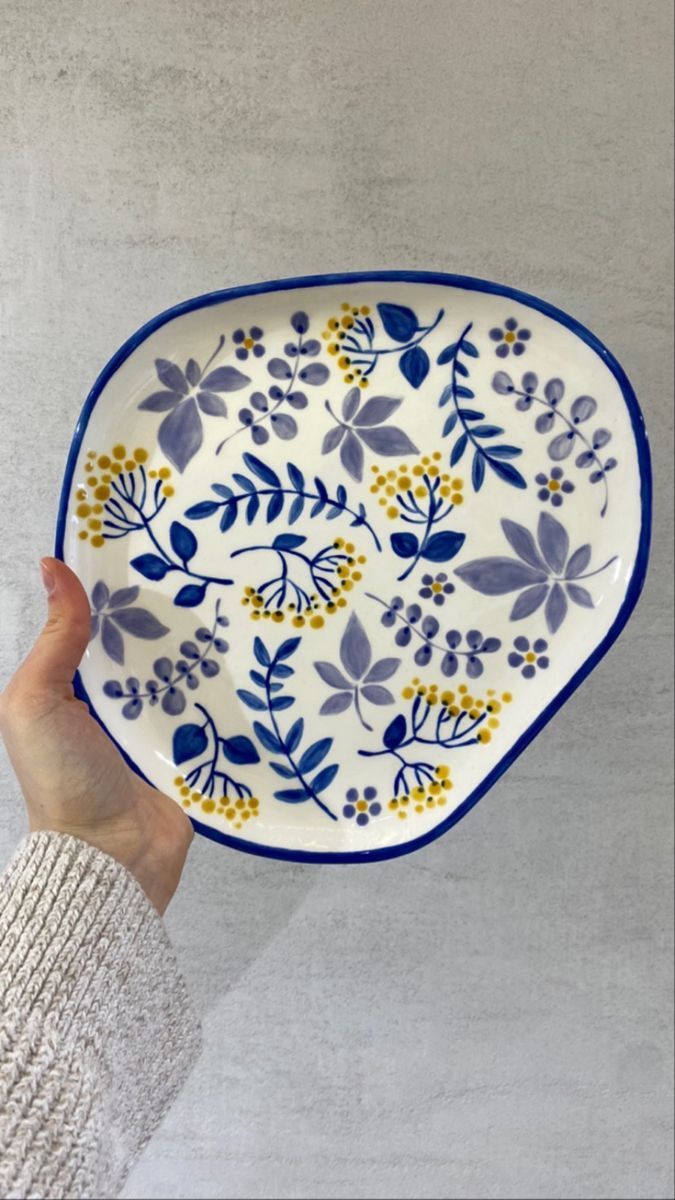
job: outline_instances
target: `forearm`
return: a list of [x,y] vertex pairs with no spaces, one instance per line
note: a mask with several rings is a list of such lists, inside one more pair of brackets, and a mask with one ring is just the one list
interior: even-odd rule
[[179,1090],[200,1049],[197,1028],[163,923],[132,876],[112,858],[69,836],[39,832],[24,841],[0,882],[0,1194],[10,1197],[66,1195],[75,1198],[116,1196],[131,1164]]

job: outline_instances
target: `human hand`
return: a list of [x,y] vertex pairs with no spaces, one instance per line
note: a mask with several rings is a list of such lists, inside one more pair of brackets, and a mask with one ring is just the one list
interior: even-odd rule
[[87,645],[90,632],[90,610],[85,591],[75,574],[61,561],[47,557],[40,562],[48,600],[48,619],[35,645],[0,697],[0,729],[25,799],[31,831],[46,830],[67,833],[94,846],[121,862],[135,877],[155,907],[163,914],[179,882],[193,833],[188,817],[173,801],[144,782],[128,766],[108,736],[90,714],[87,705],[74,697],[72,680]]

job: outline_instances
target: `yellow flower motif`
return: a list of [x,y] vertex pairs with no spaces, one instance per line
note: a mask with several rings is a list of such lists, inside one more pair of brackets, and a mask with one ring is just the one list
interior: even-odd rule
[[[504,705],[511,702],[513,695],[509,692],[503,693],[500,701],[493,688],[488,690],[485,697],[474,697],[466,684],[460,684],[456,690],[448,689],[440,690],[439,685],[423,683],[418,677],[414,677],[411,682],[402,688],[401,695],[406,700],[417,698],[424,700],[429,707],[441,706],[448,718],[459,719],[455,727],[458,737],[464,737],[468,734],[475,737],[480,744],[488,744],[491,740],[493,731],[499,728],[500,724],[498,717]],[[470,724],[466,725],[467,718]]]
[[223,817],[225,821],[238,830],[242,828],[246,822],[259,816],[260,802],[256,796],[246,796],[233,799],[225,795],[218,797],[206,797],[198,791],[193,791],[186,785],[185,778],[179,774],[174,780],[174,784],[178,790],[182,805],[186,810],[194,806],[204,813]]
[[[304,593],[306,598],[301,607],[295,600],[277,608],[266,607],[265,584],[260,585],[263,591],[252,585],[245,586],[241,599],[242,606],[249,608],[251,619],[255,621],[265,620],[280,623],[287,621],[295,628],[321,629],[324,625],[326,617],[332,616],[347,605],[347,600],[343,593],[351,591],[364,577],[360,568],[367,562],[366,556],[356,553],[356,547],[354,543],[339,536],[328,549],[339,551],[343,559],[340,565],[331,567],[335,582],[327,599],[317,593]],[[322,578],[323,587],[327,587],[325,574]]]
[[[76,486],[75,497],[78,502],[74,510],[74,514],[78,522],[85,526],[77,532],[80,540],[87,541],[95,548],[103,546],[106,539],[103,522],[99,519],[111,498],[115,478],[123,472],[132,473],[148,460],[148,451],[142,446],[129,451],[123,443],[115,444],[109,453],[99,454],[93,449],[87,452],[84,468],[85,480]],[[150,477],[162,480],[161,494],[168,498],[175,493],[173,487],[166,482],[172,475],[170,468],[163,467],[156,471],[147,472]],[[98,469],[102,474],[93,473]]]
[[344,382],[351,385],[355,384],[362,389],[368,388],[368,380],[363,377],[363,372],[361,368],[353,365],[352,360],[349,353],[345,353],[342,343],[354,325],[356,318],[369,315],[370,307],[366,305],[353,306],[346,302],[341,305],[340,315],[335,315],[328,318],[322,334],[322,339],[328,343],[327,348],[328,353],[333,356],[339,355],[338,366],[343,373]]
[[434,773],[434,780],[423,785],[417,785],[407,792],[390,800],[387,807],[392,814],[396,814],[398,819],[405,820],[412,811],[419,814],[446,806],[448,799],[447,793],[453,788],[450,766],[443,764],[436,767]]

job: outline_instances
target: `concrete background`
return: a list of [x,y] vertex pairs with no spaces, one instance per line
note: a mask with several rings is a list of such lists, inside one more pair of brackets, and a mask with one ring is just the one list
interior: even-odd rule
[[[7,679],[43,619],[36,559],[51,548],[60,479],[76,415],[94,376],[119,343],[156,310],[210,288],[292,274],[374,267],[434,268],[484,276],[537,292],[579,316],[615,351],[636,387],[651,432],[656,466],[656,528],[651,572],[640,608],[612,653],[503,781],[452,834],[411,858],[368,867],[310,868],[247,858],[199,840],[167,920],[205,1023],[206,1054],[129,1180],[126,1197],[524,1197],[670,1197],[670,769],[672,422],[670,159],[670,1],[327,0],[58,0],[4,0],[0,6],[0,220],[0,376],[2,491],[0,679]],[[24,827],[18,788],[3,757],[0,859],[5,862]]]

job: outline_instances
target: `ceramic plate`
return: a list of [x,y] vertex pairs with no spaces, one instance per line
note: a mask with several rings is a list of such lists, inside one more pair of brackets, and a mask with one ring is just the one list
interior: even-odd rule
[[79,691],[138,772],[185,807],[199,832],[239,849],[285,858],[347,862],[383,858],[414,850],[449,828],[486,792],[598,661],[629,618],[644,579],[649,535],[650,485],[646,436],[636,399],[621,366],[585,327],[543,301],[505,287],[457,276],[390,272],[288,280],[208,294],[163,313],[137,332],[104,368],[84,406],[67,463],[56,550],[78,572],[91,600],[91,640],[80,671]]

